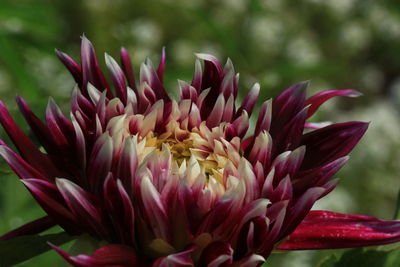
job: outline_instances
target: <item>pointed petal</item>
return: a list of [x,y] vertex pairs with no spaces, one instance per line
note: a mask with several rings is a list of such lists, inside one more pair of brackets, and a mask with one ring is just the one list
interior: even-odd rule
[[[39,150],[22,130],[18,126],[13,119],[2,101],[0,101],[0,122],[10,138],[11,138],[21,155],[27,162],[49,179],[54,176],[53,175],[57,174],[57,171],[52,163],[47,156],[41,152]],[[36,177],[35,175],[30,177]]]
[[246,110],[247,114],[248,112],[249,117],[251,116],[253,109],[256,103],[257,99],[259,95],[260,89],[260,85],[257,83],[255,83],[251,89],[248,94],[243,101],[242,104],[236,113],[236,117],[240,116],[241,115],[243,110]]
[[140,262],[133,249],[130,247],[122,245],[114,244],[102,247],[98,249],[94,252],[92,256],[85,255],[81,254],[76,256],[72,256],[53,244],[49,243],[49,245],[69,263],[74,266],[84,267],[119,266],[143,266]]
[[96,236],[104,237],[105,230],[103,221],[102,210],[97,207],[98,201],[93,195],[86,191],[76,184],[66,179],[60,178],[56,178],[56,184],[58,189],[62,195],[69,208],[74,214],[77,218],[82,224],[80,225],[85,227],[87,231]]
[[273,116],[271,126],[270,133],[272,137],[279,135],[281,129],[297,114],[304,108],[304,104],[306,95],[306,91],[309,84],[309,81],[298,83],[293,85],[281,93],[278,97],[273,100],[272,111]]
[[131,59],[128,52],[125,48],[121,48],[120,55],[120,59],[122,68],[126,77],[127,78],[129,87],[133,89],[136,94],[137,94],[137,90],[135,80],[134,73],[132,65]]
[[311,211],[304,220],[288,238],[285,242],[280,245],[277,249],[288,250],[315,249],[323,249],[346,248],[365,246],[379,245],[392,243],[400,241],[400,221],[385,221],[373,217],[361,215],[353,215],[343,214],[327,211]]
[[162,53],[160,58],[160,62],[157,70],[157,74],[161,83],[163,83],[163,78],[165,66],[166,53],[165,52],[165,47],[162,48]]
[[116,92],[116,94],[124,104],[126,104],[127,98],[127,87],[125,81],[125,76],[122,70],[115,60],[110,56],[106,53],[105,55],[105,59],[107,67],[108,68],[112,78]]
[[52,154],[57,154],[58,149],[57,149],[56,145],[52,139],[48,129],[46,125],[34,114],[29,106],[25,100],[21,97],[17,95],[16,100],[18,106],[26,121],[35,135],[35,136],[39,141],[46,151]]
[[71,74],[73,77],[75,81],[79,86],[81,89],[82,87],[82,70],[80,65],[73,60],[70,56],[63,52],[56,49],[55,51],[57,56],[59,59],[65,66]]
[[0,156],[2,156],[7,163],[13,170],[21,179],[34,178],[45,180],[50,180],[49,178],[45,176],[30,165],[25,161],[17,154],[8,147],[5,145],[0,145]]
[[349,154],[351,151],[359,141],[366,131],[368,127],[368,123],[354,121],[356,122],[337,123],[311,132],[304,135],[302,139],[301,144],[306,146],[306,154],[303,162],[302,169],[315,168]]
[[43,217],[35,220],[17,228],[1,236],[0,235],[0,240],[6,240],[25,235],[30,235],[40,233],[56,225],[56,223],[52,218],[48,216]]
[[107,97],[111,99],[113,95],[107,82],[99,66],[93,46],[89,40],[84,36],[82,36],[81,51],[81,61],[83,77],[82,80],[82,93],[86,96],[88,96],[87,90],[87,86],[88,82],[89,82],[102,91],[105,89],[107,90]]
[[232,264],[233,258],[233,252],[234,252],[229,243],[225,242],[214,242],[207,246],[202,252],[202,254],[200,258],[200,266],[215,267],[224,266],[228,266]]
[[187,250],[182,252],[169,255],[165,257],[159,259],[155,261],[152,267],[190,267],[194,266],[194,264],[191,258],[191,253],[192,253],[194,249],[189,249]]
[[338,96],[357,97],[362,95],[361,93],[355,90],[351,89],[346,89],[344,90],[326,90],[316,94],[312,96],[306,100],[305,105],[306,106],[310,105],[308,112],[307,118],[311,117],[323,103],[331,98]]
[[76,223],[71,223],[75,219],[73,214],[69,211],[64,200],[54,184],[43,180],[35,179],[26,179],[22,181],[28,189],[36,200],[47,213],[61,226],[68,231],[73,231],[76,235],[76,233],[80,233],[81,229],[78,230]]

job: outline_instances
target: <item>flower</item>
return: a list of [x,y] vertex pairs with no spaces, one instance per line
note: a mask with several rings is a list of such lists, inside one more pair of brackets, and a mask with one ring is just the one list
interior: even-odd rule
[[51,98],[48,103],[45,124],[33,113],[24,99],[17,97],[17,104],[31,129],[46,152],[39,150],[14,122],[3,103],[0,104],[0,121],[18,150],[18,155],[1,140],[0,153],[48,215],[4,235],[2,239],[40,232],[57,224],[72,235],[88,234],[96,239],[106,241],[107,245],[98,249],[91,255],[70,255],[54,245],[54,249],[71,264],[79,266],[257,266],[264,262],[272,250],[338,248],[383,244],[400,241],[400,221],[381,221],[372,217],[342,214],[325,211],[310,211],[313,203],[333,190],[338,182],[331,177],[348,161],[348,155],[366,131],[368,124],[363,122],[349,122],[327,125],[306,122],[324,101],[336,96],[359,96],[355,90],[328,90],[306,98],[307,81],[289,87],[273,100],[267,100],[262,104],[253,130],[249,131],[250,119],[261,88],[255,83],[239,107],[236,102],[239,77],[229,59],[224,67],[214,56],[198,53],[192,83],[179,81],[180,93],[179,100],[171,99],[163,85],[165,58],[164,49],[157,70],[148,58],[140,67],[140,80],[136,83],[130,58],[126,49],[121,49],[121,67],[106,53],[105,58],[115,93],[99,67],[93,47],[87,38],[82,37],[81,58],[80,65],[63,52],[57,51],[57,55],[71,73],[77,84],[72,94],[70,120],[65,116]]

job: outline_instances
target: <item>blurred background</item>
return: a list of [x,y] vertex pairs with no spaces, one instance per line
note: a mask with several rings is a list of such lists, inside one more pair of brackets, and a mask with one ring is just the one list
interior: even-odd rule
[[[37,113],[43,115],[50,95],[68,112],[68,99],[74,85],[73,80],[54,55],[54,47],[66,52],[75,58],[79,58],[80,36],[84,33],[94,44],[101,63],[105,51],[117,58],[121,46],[125,46],[130,52],[136,67],[148,56],[154,61],[158,61],[162,47],[166,46],[167,56],[166,83],[170,92],[177,92],[177,79],[190,80],[194,68],[195,52],[212,53],[224,61],[230,57],[241,76],[240,86],[242,95],[257,81],[261,84],[261,101],[274,96],[294,82],[312,80],[310,94],[325,89],[355,88],[365,95],[359,99],[335,99],[324,105],[315,120],[339,121],[352,120],[371,121],[370,128],[363,140],[355,150],[345,168],[336,176],[343,179],[335,191],[317,204],[315,208],[328,209],[340,212],[361,213],[391,219],[394,213],[400,182],[400,2],[396,0],[379,1],[367,0],[303,0],[299,1],[279,0],[155,0],[140,1],[124,0],[68,0],[0,0],[0,97],[8,106],[21,127],[28,132],[27,126],[16,110],[14,99],[17,94],[26,98]],[[0,188],[0,234],[7,231],[44,214],[32,199],[26,189],[1,161]],[[301,267],[315,266],[330,252],[293,252],[273,255],[268,266]],[[54,266],[53,261],[59,257],[52,251],[19,266]],[[1,130],[1,138],[7,139]]]

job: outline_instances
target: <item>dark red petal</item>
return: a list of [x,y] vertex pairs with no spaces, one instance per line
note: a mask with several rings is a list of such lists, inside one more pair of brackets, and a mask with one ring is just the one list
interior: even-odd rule
[[279,246],[278,249],[287,250],[319,249],[347,248],[364,246],[379,245],[392,243],[400,241],[400,221],[385,221],[373,217],[361,215],[353,215],[343,214],[327,211],[311,211],[303,221],[289,237],[286,241]]
[[49,131],[54,141],[59,147],[65,151],[69,149],[70,144],[74,143],[74,136],[75,138],[74,128],[71,121],[63,114],[61,110],[52,98],[50,98],[46,110],[46,120]]
[[67,206],[64,200],[54,184],[43,180],[35,179],[26,179],[22,181],[31,193],[36,200],[47,213],[61,226],[72,234],[80,233],[81,229],[79,229],[75,222],[75,218],[72,213],[68,210]]
[[47,152],[53,154],[57,154],[58,151],[56,145],[52,139],[47,127],[33,112],[25,100],[21,97],[17,95],[16,101],[22,114],[29,125],[35,136],[43,146]]
[[[41,173],[34,168],[21,158],[18,154],[13,151],[7,146],[5,144],[1,144],[0,147],[0,156],[2,156],[7,163],[13,170],[21,179],[34,178],[45,180],[50,180],[50,179],[46,177]],[[0,139],[1,143],[3,143],[2,139],[1,141]]]
[[194,248],[192,248],[182,252],[169,255],[159,259],[155,261],[152,267],[192,267],[195,265],[194,264],[191,258],[191,253],[193,252]]
[[286,124],[304,108],[304,104],[306,95],[306,91],[309,84],[309,81],[298,83],[293,85],[281,93],[278,97],[273,100],[272,109],[272,114],[273,114],[271,126],[270,133],[273,138],[279,135],[282,128],[286,126]]
[[108,68],[112,78],[116,92],[117,97],[125,104],[126,104],[127,96],[127,87],[125,81],[125,76],[122,70],[115,60],[110,56],[106,53],[105,56],[106,64]]
[[157,70],[157,74],[161,83],[163,83],[163,78],[165,66],[166,53],[165,52],[165,47],[163,47],[162,50],[162,52],[159,65]]
[[132,266],[145,266],[140,264],[138,258],[134,252],[133,248],[127,246],[114,244],[99,248],[94,252],[92,256],[85,255],[81,254],[76,256],[72,256],[53,244],[49,243],[50,246],[66,260],[66,261],[74,266],[85,267],[97,267],[104,266],[102,267],[113,266],[125,267]]
[[73,77],[75,81],[79,86],[81,89],[82,85],[82,71],[81,66],[77,63],[69,56],[67,54],[56,49],[55,51],[57,56],[59,59],[65,66],[69,71]]
[[135,225],[134,220],[135,220],[133,204],[132,203],[120,180],[115,181],[111,173],[106,180],[104,184],[104,191],[103,189],[105,206],[107,210],[113,224],[116,232],[121,243],[128,244],[134,243],[135,236],[134,233]]
[[105,88],[107,91],[107,97],[112,99],[113,95],[107,82],[99,66],[93,46],[89,40],[84,36],[82,36],[81,51],[81,61],[83,77],[82,88],[81,87],[82,93],[86,96],[88,96],[87,88],[87,84],[90,82],[92,84],[102,92]]
[[103,238],[107,237],[107,233],[105,229],[104,221],[103,216],[103,211],[99,206],[99,200],[76,184],[66,179],[56,178],[56,184],[58,189],[62,195],[69,208],[74,214],[77,219],[84,225],[91,234],[97,235]]
[[306,134],[302,137],[301,145],[306,145],[306,153],[302,167],[303,170],[317,167],[327,163],[333,161],[350,153],[351,151],[359,141],[366,131],[369,123],[353,121],[355,122],[349,122],[333,124]]
[[49,179],[54,177],[58,173],[51,161],[49,160],[48,156],[39,151],[39,150],[28,137],[22,131],[15,122],[9,113],[6,107],[2,101],[0,101],[0,122],[7,133],[12,140],[15,145],[23,158],[36,169],[45,175]]
[[310,105],[308,112],[307,118],[311,117],[323,103],[331,98],[338,96],[358,97],[358,96],[362,95],[361,93],[355,90],[351,89],[347,89],[343,90],[326,90],[316,94],[312,96],[306,100],[305,105],[306,106]]
[[199,262],[199,266],[220,267],[230,266],[233,260],[233,250],[228,242],[214,242],[207,246],[202,252]]
[[0,235],[0,240],[6,240],[25,235],[30,235],[40,233],[56,225],[56,224],[52,218],[48,216],[43,217],[35,220],[17,228],[1,236]]
[[260,86],[257,82],[251,89],[246,96],[243,101],[241,106],[239,108],[236,113],[235,118],[240,116],[241,115],[243,110],[246,110],[247,114],[248,112],[249,117],[251,116],[253,109],[256,103],[257,99],[259,95],[260,90]]
[[120,55],[120,59],[122,68],[127,79],[129,87],[133,89],[137,96],[137,91],[136,87],[134,74],[132,64],[131,59],[128,52],[125,48],[121,48]]
[[293,181],[293,186],[295,195],[299,195],[309,188],[316,186],[321,186],[325,183],[342,168],[349,158],[348,156],[345,156],[329,163],[325,165],[318,167],[314,169],[306,170],[299,173],[295,177]]

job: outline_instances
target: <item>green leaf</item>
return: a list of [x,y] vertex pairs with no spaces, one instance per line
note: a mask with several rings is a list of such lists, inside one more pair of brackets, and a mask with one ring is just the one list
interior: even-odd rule
[[366,250],[362,248],[356,248],[348,251],[342,254],[342,256],[338,258],[334,255],[329,257],[318,266],[321,267],[350,267],[357,266],[380,267],[398,267],[400,260],[400,249],[387,251],[381,250]]
[[67,242],[76,238],[77,237],[71,236],[64,232],[59,233],[43,235],[35,235],[23,236],[4,241],[0,241],[0,267],[5,267],[14,265],[22,262],[45,252],[52,248],[46,242],[50,242],[56,245],[61,245]]

